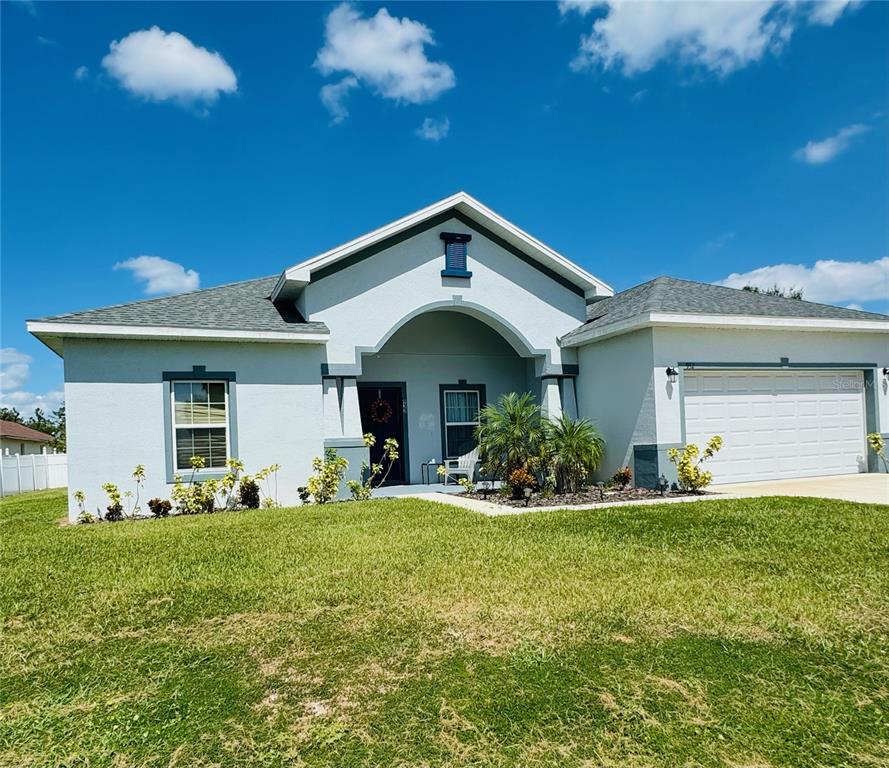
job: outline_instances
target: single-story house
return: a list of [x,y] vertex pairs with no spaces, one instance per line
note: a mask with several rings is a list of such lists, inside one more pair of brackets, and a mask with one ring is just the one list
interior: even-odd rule
[[175,474],[189,474],[192,454],[206,458],[198,477],[221,476],[226,457],[240,457],[249,471],[278,462],[279,501],[291,505],[311,472],[311,459],[331,447],[348,459],[354,477],[367,457],[362,435],[396,438],[403,452],[390,481],[417,484],[428,478],[429,466],[471,450],[480,407],[511,391],[532,391],[550,416],[565,410],[594,421],[608,442],[601,475],[629,464],[639,484],[652,484],[662,474],[674,477],[666,449],[722,434],[726,446],[711,464],[717,482],[880,471],[864,440],[867,432],[889,433],[889,316],[663,277],[615,295],[610,286],[463,192],[285,269],[278,275],[173,296],[29,321],[28,330],[64,358],[70,488],[85,490],[90,508],[104,505],[101,483],[112,481],[127,489],[134,465],[146,466],[146,496],[169,496]]
[[0,455],[30,455],[43,453],[44,449],[49,450],[49,445],[55,440],[54,436],[31,428],[16,422],[5,420],[0,420]]

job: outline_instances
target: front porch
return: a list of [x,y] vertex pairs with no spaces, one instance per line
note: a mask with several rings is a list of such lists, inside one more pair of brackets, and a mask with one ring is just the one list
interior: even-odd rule
[[[387,480],[387,496],[408,493],[393,488],[441,488],[443,492],[452,492],[460,486],[440,484],[434,470],[444,461],[466,454],[475,447],[474,434],[483,407],[509,392],[533,392],[546,412],[557,416],[564,409],[576,416],[574,373],[564,373],[566,366],[549,364],[550,355],[522,346],[489,323],[464,312],[438,309],[417,315],[400,326],[375,350],[357,352],[361,374],[353,376],[324,377],[325,448],[334,448],[350,462],[349,476],[358,476],[362,462],[379,462],[386,439],[398,441],[400,457]],[[368,433],[374,434],[377,443],[368,453],[361,436]]]

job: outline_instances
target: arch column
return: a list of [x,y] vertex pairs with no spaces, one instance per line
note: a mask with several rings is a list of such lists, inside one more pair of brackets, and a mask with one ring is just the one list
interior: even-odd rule
[[552,420],[556,420],[561,416],[562,410],[562,402],[559,384],[559,378],[555,376],[543,376],[541,379],[541,409],[546,416]]
[[349,494],[345,481],[354,480],[362,481],[362,463],[369,463],[369,450],[364,444],[356,378],[352,376],[325,377],[322,378],[323,388],[323,399],[324,449],[335,449],[338,455],[347,459],[349,465],[340,488],[339,498],[347,498]]

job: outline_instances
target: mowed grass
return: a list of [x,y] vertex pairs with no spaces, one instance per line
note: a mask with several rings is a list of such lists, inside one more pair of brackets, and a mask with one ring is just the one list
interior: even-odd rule
[[889,766],[889,507],[782,498],[549,513],[490,519],[442,505],[401,500],[60,528],[66,496],[52,491],[2,501],[2,620],[0,761],[7,766],[795,766]]

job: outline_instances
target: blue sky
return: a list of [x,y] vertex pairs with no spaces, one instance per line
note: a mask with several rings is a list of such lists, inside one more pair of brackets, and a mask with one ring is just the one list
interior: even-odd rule
[[62,362],[24,331],[25,319],[140,299],[148,295],[268,275],[462,188],[620,290],[661,274],[717,282],[729,279],[800,284],[810,299],[889,312],[889,4],[840,2],[820,4],[763,4],[415,3],[378,4],[2,2],[2,302],[3,402],[25,410],[59,402]]

